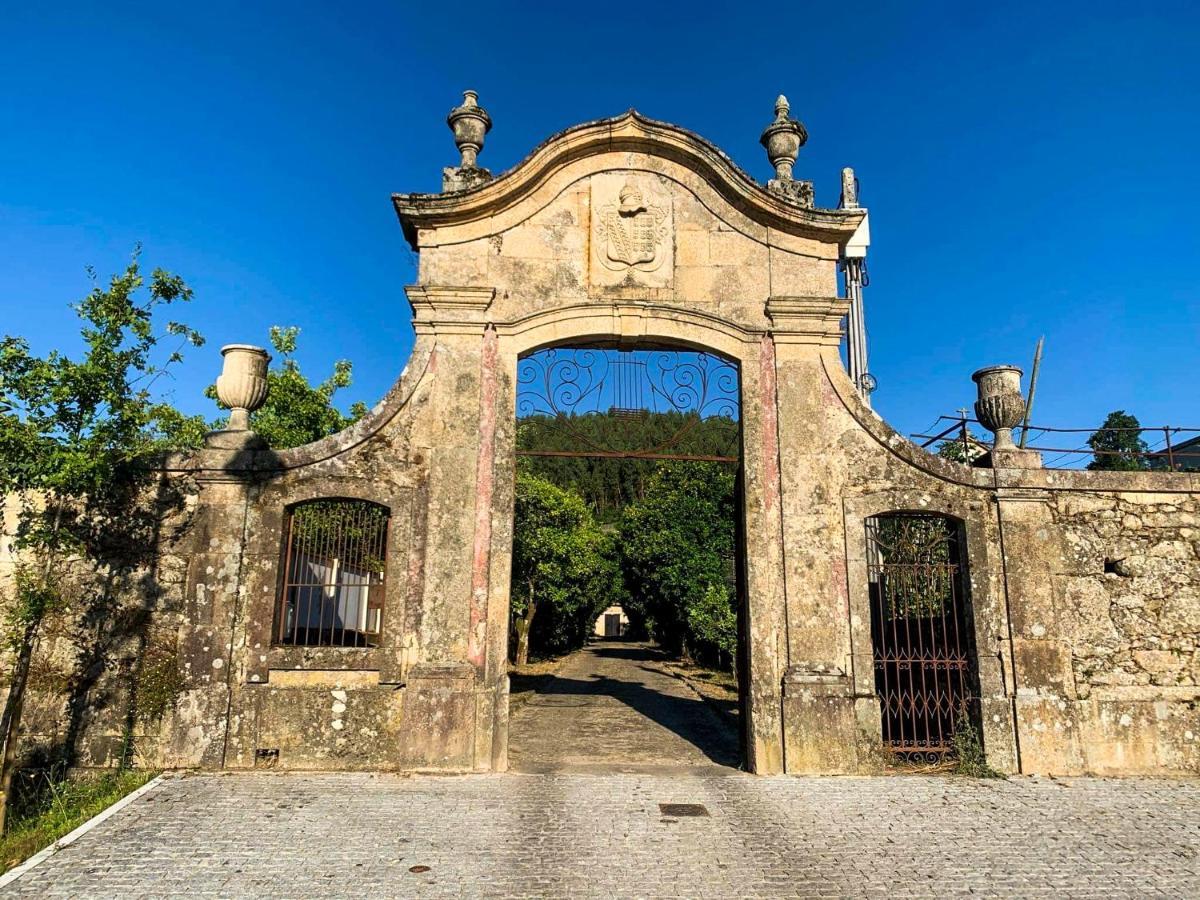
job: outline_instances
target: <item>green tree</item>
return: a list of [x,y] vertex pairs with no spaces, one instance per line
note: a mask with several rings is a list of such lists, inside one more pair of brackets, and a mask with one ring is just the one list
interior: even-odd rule
[[[737,456],[740,434],[737,421],[727,417],[711,416],[703,419],[693,412],[648,412],[632,417],[611,411],[556,416],[534,414],[517,419],[517,445],[520,450],[557,451],[608,450],[658,450],[680,454]],[[601,522],[617,524],[626,505],[644,498],[645,489],[659,464],[653,460],[594,456],[532,456],[522,459],[526,470],[581,494]]]
[[944,459],[971,465],[976,457],[986,446],[985,439],[974,433],[967,430],[965,442],[961,433],[955,438],[941,441],[936,448],[936,455]]
[[1100,428],[1086,441],[1093,451],[1093,459],[1086,467],[1091,470],[1136,471],[1148,469],[1145,455],[1149,447],[1141,437],[1139,420],[1123,410],[1116,410],[1109,414]]
[[687,608],[687,624],[694,646],[714,652],[718,666],[727,663],[732,664],[736,657],[737,637],[737,614],[735,604],[735,595],[731,584],[705,584],[703,593],[693,598]]
[[513,544],[513,583],[511,617],[516,638],[515,661],[518,666],[528,663],[536,616],[549,621],[551,626],[538,629],[545,636],[544,649],[563,650],[581,646],[594,619],[613,599],[619,599],[619,569],[614,560],[612,537],[597,525],[590,510],[580,496],[524,471],[517,472]]
[[644,499],[625,508],[620,528],[620,543],[625,580],[630,596],[629,611],[664,648],[693,655],[700,659],[732,667],[737,642],[734,472],[731,467],[714,463],[685,462],[660,465],[648,483]]
[[[268,373],[268,395],[264,405],[250,416],[250,427],[274,449],[291,448],[315,441],[338,432],[362,418],[368,412],[364,403],[355,402],[347,416],[333,405],[334,395],[351,384],[352,364],[349,360],[338,360],[331,375],[314,386],[302,372],[295,356],[300,328],[272,326],[269,333],[270,342],[277,355]],[[216,400],[215,386],[210,386],[205,395]]]
[[125,519],[124,504],[149,475],[148,459],[154,454],[194,443],[204,427],[202,420],[184,417],[151,393],[156,381],[182,360],[183,348],[203,344],[200,334],[175,321],[159,327],[154,319],[160,307],[192,299],[192,292],[178,276],[156,268],[146,285],[135,253],[127,269],[102,288],[91,269],[92,291],[73,308],[82,321],[83,354],[76,360],[56,350],[43,357],[34,355],[25,339],[6,335],[0,343],[0,499],[15,506],[17,523],[12,544],[19,560],[8,606],[6,637],[11,653],[8,694],[0,723],[0,830],[11,794],[23,708],[35,643],[47,614],[69,605],[83,616],[97,595],[73,586],[72,570],[83,560],[102,567],[102,544]]

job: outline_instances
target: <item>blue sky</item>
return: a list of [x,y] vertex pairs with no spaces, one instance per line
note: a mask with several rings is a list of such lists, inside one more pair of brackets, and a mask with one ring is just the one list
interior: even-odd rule
[[75,347],[76,324],[66,304],[87,292],[84,265],[111,274],[141,241],[144,263],[177,271],[197,290],[184,316],[210,343],[191,354],[173,386],[175,402],[189,411],[217,412],[200,394],[218,372],[220,344],[265,341],[270,324],[301,326],[301,364],[315,376],[344,356],[355,363],[355,384],[343,397],[376,402],[402,369],[413,341],[402,287],[414,279],[414,263],[389,204],[390,192],[438,190],[441,168],[457,159],[444,117],[467,86],[476,89],[495,123],[480,162],[499,173],[558,128],[632,108],[695,129],[764,181],[771,171],[757,139],[782,91],[811,134],[796,173],[815,181],[818,205],[835,205],[841,166],[856,167],[873,229],[867,311],[876,407],[901,431],[913,432],[974,399],[971,371],[1000,361],[1027,364],[1040,333],[1048,339],[1034,420],[1061,426],[1090,426],[1120,406],[1150,424],[1200,425],[1195,376],[1200,300],[1197,152],[1200,137],[1200,8],[1191,3],[881,4],[411,4],[205,3],[16,4],[0,1],[0,332],[26,335],[38,350]]

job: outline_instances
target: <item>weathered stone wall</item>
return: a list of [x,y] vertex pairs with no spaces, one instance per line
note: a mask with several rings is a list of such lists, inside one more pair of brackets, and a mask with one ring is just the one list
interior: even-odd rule
[[[869,763],[879,726],[872,671],[863,523],[869,516],[897,509],[944,513],[964,522],[986,746],[991,764],[1005,771],[1126,773],[1200,770],[1200,694],[1195,681],[1200,572],[1194,524],[1200,483],[1189,474],[1056,471],[1037,469],[973,469],[924,454],[895,433],[857,399],[837,359],[826,352],[819,373],[813,369],[796,381],[810,386],[779,406],[811,430],[796,441],[812,455],[796,471],[801,492],[807,483],[817,525],[807,533],[797,531],[792,543],[803,547],[800,568],[809,573],[803,597],[822,596],[820,603],[797,612],[791,621],[804,622],[812,643],[792,653],[799,712],[791,716],[787,734],[806,770],[853,771]],[[839,543],[827,537],[839,526],[828,497],[839,497],[846,577],[831,563],[822,577],[821,547],[836,557]],[[822,734],[852,732],[843,695],[854,696],[858,741],[841,741],[844,757],[833,755]],[[845,626],[827,612],[841,604],[850,612]],[[837,673],[844,670],[852,684],[844,686]]]
[[1063,637],[1072,645],[1072,672],[1081,700],[1110,689],[1144,688],[1130,693],[1156,699],[1158,688],[1197,688],[1200,684],[1200,531],[1196,529],[1197,498],[1190,494],[1087,493],[1055,496],[1050,515],[1065,544]]
[[[154,759],[177,709],[187,705],[194,663],[182,649],[179,637],[191,627],[186,599],[190,535],[198,511],[195,485],[185,478],[154,479],[122,509],[109,511],[119,522],[81,514],[76,532],[103,547],[104,565],[70,557],[57,566],[63,604],[50,609],[39,634],[22,716],[22,750],[43,762],[102,767],[115,765],[127,753],[140,760]],[[13,537],[18,525],[20,497],[3,497],[3,527],[0,531],[0,611],[7,627],[18,563],[37,564],[15,552]],[[12,652],[7,640],[0,648],[0,670],[5,675],[1,697],[6,697]]]
[[1026,568],[1025,577],[1042,583],[1041,598],[1014,614],[1014,629],[1024,676],[1017,689],[1017,707],[1021,716],[1022,763],[1026,770],[1111,773],[1200,770],[1200,691],[1196,653],[1200,630],[1200,569],[1194,525],[1200,491],[1190,475],[1072,473],[1048,493],[1037,515],[1038,545],[1030,563],[1015,559],[1013,568]]

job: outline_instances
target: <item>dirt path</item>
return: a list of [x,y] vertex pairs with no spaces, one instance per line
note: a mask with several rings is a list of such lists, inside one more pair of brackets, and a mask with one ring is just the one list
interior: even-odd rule
[[652,644],[619,641],[596,642],[570,656],[554,676],[538,687],[531,698],[515,712],[510,722],[509,761],[512,771],[529,772],[606,770],[637,771],[736,768],[739,760],[738,738],[733,728],[683,681],[662,665],[669,658]]

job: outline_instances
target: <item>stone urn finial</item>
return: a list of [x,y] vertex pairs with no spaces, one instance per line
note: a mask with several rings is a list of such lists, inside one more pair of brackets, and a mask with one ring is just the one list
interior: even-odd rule
[[226,432],[249,432],[249,415],[261,407],[266,400],[268,392],[267,369],[271,358],[264,348],[243,344],[230,344],[222,347],[223,369],[216,383],[217,396],[221,403],[231,410]]
[[762,133],[760,141],[766,149],[769,159],[776,171],[776,178],[780,181],[791,181],[793,177],[793,167],[800,149],[806,142],[808,137],[806,129],[800,122],[789,117],[790,108],[787,98],[781,94],[777,99],[775,105],[775,119]]
[[489,115],[477,102],[477,93],[472,90],[465,90],[463,104],[454,108],[447,117],[447,123],[453,132],[455,143],[461,154],[461,169],[477,169],[477,157],[483,146],[486,133],[490,130],[492,123]]
[[976,415],[981,424],[995,435],[993,451],[1016,450],[1012,438],[1012,429],[1021,423],[1025,410],[1025,401],[1021,391],[1022,369],[1012,365],[997,365],[980,369],[972,374],[972,378],[977,385],[978,398],[974,405]]

